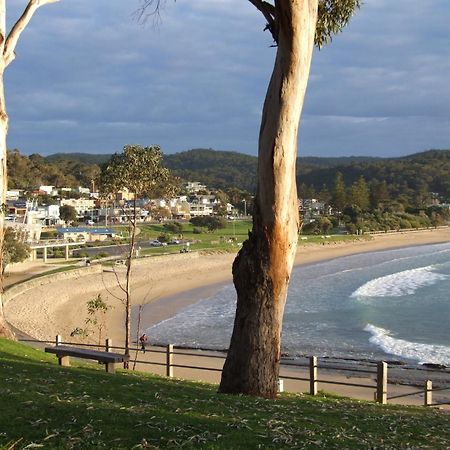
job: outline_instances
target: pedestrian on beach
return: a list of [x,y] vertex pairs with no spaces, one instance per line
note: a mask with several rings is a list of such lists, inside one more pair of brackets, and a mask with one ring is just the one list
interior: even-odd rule
[[144,332],[139,339],[139,340],[141,344],[141,348],[145,354],[146,351],[146,344],[148,339],[146,334]]

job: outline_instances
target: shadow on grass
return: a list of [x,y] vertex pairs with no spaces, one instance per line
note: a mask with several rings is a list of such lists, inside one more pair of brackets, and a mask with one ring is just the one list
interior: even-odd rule
[[15,449],[30,446],[49,448],[90,448],[95,447],[118,448],[247,448],[324,448],[329,449],[400,448],[448,448],[450,441],[450,416],[419,408],[389,407],[327,396],[314,397],[299,395],[284,395],[278,401],[238,396],[217,395],[215,386],[159,377],[136,372],[120,371],[114,375],[105,373],[100,365],[87,365],[74,363],[74,367],[62,368],[56,365],[56,358],[25,346],[0,340],[0,395],[1,399],[0,446],[19,441]]

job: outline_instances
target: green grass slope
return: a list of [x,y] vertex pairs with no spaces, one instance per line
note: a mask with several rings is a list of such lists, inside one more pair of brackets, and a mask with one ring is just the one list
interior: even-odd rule
[[444,449],[450,447],[450,416],[436,411],[417,408],[383,406],[326,396],[284,395],[277,401],[216,394],[216,386],[160,378],[143,373],[123,372],[113,375],[104,372],[98,364],[80,364],[70,368],[59,368],[54,357],[20,344],[0,340],[0,448],[173,448],[244,449],[264,448],[349,449]]

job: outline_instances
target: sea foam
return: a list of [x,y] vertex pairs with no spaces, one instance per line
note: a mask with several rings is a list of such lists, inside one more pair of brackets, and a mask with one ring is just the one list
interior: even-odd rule
[[364,284],[351,294],[352,297],[384,297],[389,296],[398,297],[412,294],[419,288],[432,285],[439,281],[449,278],[448,275],[435,272],[435,266],[425,267],[407,270],[374,279]]
[[389,331],[385,329],[377,327],[371,324],[369,324],[363,329],[372,335],[369,340],[373,344],[377,345],[386,353],[402,357],[419,361],[421,363],[426,363],[441,364],[446,366],[450,366],[450,347],[439,345],[422,344],[401,339],[397,339],[391,336]]

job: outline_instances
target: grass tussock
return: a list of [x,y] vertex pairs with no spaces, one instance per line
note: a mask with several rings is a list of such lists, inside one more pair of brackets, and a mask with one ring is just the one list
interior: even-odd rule
[[450,416],[430,409],[395,406],[382,407],[376,404],[326,396],[284,395],[276,400],[221,395],[217,394],[215,386],[177,380],[169,380],[146,374],[120,371],[115,376],[105,373],[102,366],[95,364],[76,364],[70,368],[57,367],[55,357],[21,344],[0,340],[0,449],[47,448],[122,448],[131,449],[150,448],[267,449],[444,449],[450,447]]

